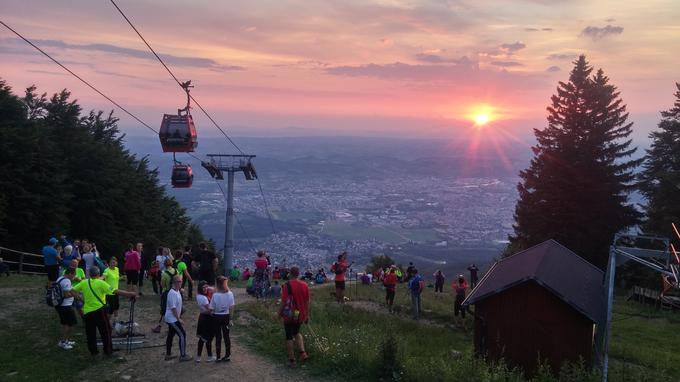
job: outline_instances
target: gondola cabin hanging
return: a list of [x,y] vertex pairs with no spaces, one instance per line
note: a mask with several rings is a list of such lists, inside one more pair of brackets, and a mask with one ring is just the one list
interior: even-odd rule
[[190,165],[178,164],[174,164],[172,172],[171,181],[173,188],[190,188],[193,182],[193,173],[192,169]]
[[197,136],[195,126],[192,117],[188,112],[182,116],[181,111],[178,115],[164,114],[159,134],[160,141],[164,152],[193,152],[197,145]]
[[190,84],[191,80],[181,84],[187,95],[187,104],[185,108],[179,109],[177,115],[171,114],[164,114],[159,133],[160,142],[162,146],[163,152],[193,152],[197,145],[197,135],[195,126],[190,111],[190,102],[191,98],[189,92]]

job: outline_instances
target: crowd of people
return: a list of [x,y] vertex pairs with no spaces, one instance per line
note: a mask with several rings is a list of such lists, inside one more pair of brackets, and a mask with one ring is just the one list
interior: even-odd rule
[[[279,317],[283,320],[287,354],[291,368],[308,358],[300,328],[309,318],[310,297],[308,284],[325,284],[329,278],[323,267],[314,272],[310,268],[302,275],[298,267],[273,266],[270,258],[265,251],[258,251],[253,262],[253,268],[247,267],[242,271],[237,265],[227,276],[217,276],[218,258],[205,243],[200,243],[195,254],[190,245],[175,251],[160,246],[151,260],[145,256],[143,243],[130,244],[122,256],[123,270],[119,271],[117,256],[111,256],[105,263],[95,244],[87,240],[68,241],[65,237],[51,238],[42,250],[49,288],[59,287],[63,296],[56,309],[61,325],[61,331],[58,346],[66,350],[72,349],[75,344],[71,337],[72,327],[76,325],[78,314],[84,322],[88,349],[92,355],[98,354],[96,333],[101,337],[104,355],[112,355],[112,332],[111,319],[116,320],[121,295],[133,301],[142,295],[143,280],[150,279],[154,293],[160,297],[160,318],[154,332],[159,333],[164,322],[167,328],[165,361],[178,358],[172,354],[174,338],[178,338],[179,360],[201,362],[204,347],[207,353],[206,362],[228,362],[231,356],[230,330],[236,301],[228,281],[247,280],[247,292],[253,296],[280,299]],[[418,321],[422,311],[421,296],[425,288],[425,279],[411,262],[405,271],[394,264],[360,276],[361,281],[368,284],[379,282],[384,286],[386,307],[392,313],[398,285],[404,283],[410,296],[412,317]],[[343,304],[347,299],[345,292],[348,272],[354,263],[348,261],[348,253],[343,251],[329,269],[334,281],[336,302]],[[466,310],[462,305],[467,292],[477,283],[478,268],[473,263],[469,268],[470,283],[460,274],[452,284],[454,303],[454,315],[465,318]],[[187,354],[187,333],[183,316],[183,301],[195,299],[199,312],[196,325],[197,351],[195,358]],[[443,294],[446,277],[440,269],[433,274],[435,297]],[[126,290],[119,289],[121,276],[125,277]],[[295,353],[296,346],[300,356],[296,360]]]
[[[187,336],[183,305],[185,301],[193,299],[194,283],[197,283],[195,300],[199,311],[196,334],[198,343],[195,362],[200,363],[204,347],[207,353],[206,362],[229,362],[231,355],[230,329],[236,300],[228,285],[229,279],[238,280],[241,276],[238,267],[227,277],[217,275],[218,258],[204,242],[199,244],[197,253],[193,254],[190,246],[174,252],[165,247],[158,247],[155,258],[150,260],[145,256],[143,243],[129,244],[121,258],[124,268],[119,272],[118,256],[111,256],[105,262],[94,243],[87,240],[69,240],[63,236],[59,239],[51,238],[42,250],[47,277],[47,290],[59,289],[61,299],[54,306],[62,326],[58,346],[69,351],[76,345],[71,336],[79,314],[84,323],[88,350],[94,356],[98,355],[97,331],[101,340],[104,355],[112,355],[112,322],[116,317],[121,304],[120,295],[133,302],[142,294],[143,279],[150,279],[154,293],[160,297],[160,320],[153,332],[161,332],[161,321],[167,326],[165,361],[177,358],[172,352],[174,340],[177,336],[180,362],[194,359],[187,351]],[[254,273],[246,268],[243,276],[261,283],[265,280],[273,280],[266,293],[270,297],[282,298],[280,316],[283,320],[288,356],[292,367],[297,365],[294,353],[295,343],[300,352],[299,361],[308,359],[299,327],[309,318],[309,291],[306,282],[298,280],[301,271],[297,267],[272,269],[269,257],[264,251],[259,251],[254,262]],[[126,290],[119,288],[121,276],[125,278]],[[213,355],[213,340],[216,347]]]

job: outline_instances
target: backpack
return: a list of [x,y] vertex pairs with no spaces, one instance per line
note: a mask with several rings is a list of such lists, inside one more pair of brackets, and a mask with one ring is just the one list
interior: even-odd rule
[[420,293],[421,289],[422,278],[417,275],[413,277],[409,283],[409,289],[414,293]]
[[52,283],[50,287],[46,289],[46,302],[48,306],[52,307],[56,307],[61,305],[64,299],[64,295],[63,290],[60,283],[64,278],[63,276],[56,281]]
[[151,266],[148,272],[149,275],[153,277],[157,277],[159,273],[160,269],[158,262],[154,261]]
[[290,322],[299,322],[300,311],[296,307],[295,299],[293,297],[293,293],[291,284],[288,281],[285,285],[287,289],[287,297],[283,305],[282,311],[282,315],[284,319]]
[[104,262],[100,257],[95,254],[94,259],[95,264],[100,270],[100,274],[102,274],[103,276],[104,271],[108,268]]

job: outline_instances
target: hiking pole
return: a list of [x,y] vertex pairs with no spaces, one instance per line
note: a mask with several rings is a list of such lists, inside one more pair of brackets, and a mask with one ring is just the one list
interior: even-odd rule
[[135,299],[130,300],[130,311],[128,324],[127,341],[126,354],[131,354],[132,346],[132,334],[134,326],[134,313]]

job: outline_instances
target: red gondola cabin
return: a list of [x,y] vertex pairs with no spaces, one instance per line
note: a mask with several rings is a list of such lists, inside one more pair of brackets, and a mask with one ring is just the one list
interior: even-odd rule
[[190,165],[178,164],[174,164],[173,168],[171,180],[172,186],[175,188],[188,188],[192,186],[193,180],[193,173],[192,169]]
[[183,115],[164,114],[159,133],[160,141],[164,152],[193,152],[197,145],[197,135],[195,126],[191,115],[187,113]]

